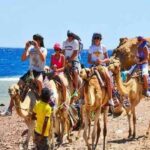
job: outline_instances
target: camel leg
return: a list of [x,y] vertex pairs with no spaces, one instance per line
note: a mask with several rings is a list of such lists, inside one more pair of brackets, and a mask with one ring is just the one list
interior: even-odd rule
[[103,130],[103,150],[105,150],[106,144],[107,128],[107,117],[108,111],[108,107],[104,109],[103,116],[104,129]]
[[94,145],[97,133],[97,126],[100,114],[101,110],[101,108],[100,108],[96,111],[95,115],[94,124],[92,135],[92,150],[95,150],[97,145],[95,143]]
[[100,120],[98,120],[97,127],[97,136],[96,145],[97,145],[99,140],[101,129],[100,124]]
[[70,129],[71,125],[70,127],[70,122],[67,118],[66,121],[66,125],[67,135],[67,139],[69,143],[72,143],[72,139],[70,137]]
[[76,140],[78,140],[80,136],[81,131],[84,127],[83,116],[83,112],[82,108],[83,110],[82,106],[83,107],[82,105],[80,109],[81,115],[81,124],[77,135]]
[[[34,121],[30,120],[32,121],[27,121],[26,119],[25,123],[27,124],[28,128],[28,132],[27,137],[24,143],[23,144],[24,150],[27,150],[28,148],[29,143],[30,139],[31,136],[35,137],[33,136],[34,134],[34,128],[35,124]],[[33,137],[33,141],[34,143],[34,139]]]
[[131,114],[129,113],[127,113],[128,121],[129,127],[129,131],[128,138],[130,138],[132,134],[131,125]]
[[61,139],[61,128],[60,130],[61,126],[61,119],[56,117],[54,123],[54,127],[55,131],[54,131],[56,136],[56,140],[58,145],[59,147],[59,145],[61,142],[60,143]]
[[133,138],[137,137],[136,136],[136,118],[135,107],[133,110]]
[[90,139],[91,127],[91,121],[89,117],[88,120],[89,118],[88,130],[88,141]]
[[84,127],[84,123],[82,122],[81,126],[76,137],[76,139],[77,141],[80,137],[81,131]]
[[87,113],[85,113],[84,116],[83,121],[84,119],[84,128],[83,137],[85,141],[88,148],[88,150],[91,150],[90,146],[88,142],[87,132],[89,125],[89,121]]
[[61,145],[63,143],[63,139],[65,128],[65,123],[67,123],[62,120],[64,119],[61,119],[60,124],[61,129],[59,130],[61,130],[60,133],[59,145]]
[[149,135],[150,125],[150,121],[149,124],[146,134],[147,135]]

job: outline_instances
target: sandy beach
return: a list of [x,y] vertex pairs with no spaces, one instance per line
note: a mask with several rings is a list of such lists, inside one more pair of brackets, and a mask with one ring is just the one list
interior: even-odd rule
[[[113,118],[111,115],[108,119],[108,124],[107,145],[107,150],[150,150],[150,136],[149,138],[145,138],[145,134],[147,129],[150,118],[150,100],[142,100],[140,104],[138,105],[136,109],[137,115],[137,136],[134,140],[128,139],[127,140],[128,130],[127,116],[123,115],[117,118]],[[0,117],[0,149],[3,150],[19,150],[19,147],[22,140],[21,134],[26,128],[26,126],[21,118],[16,114],[15,109],[12,116],[6,117]],[[81,137],[76,141],[74,135],[78,133],[77,132],[73,132],[73,137],[72,135],[73,143],[69,144],[66,139],[65,137],[64,142],[64,144],[57,150],[86,150],[85,142],[84,141],[81,134]],[[97,149],[97,150],[102,149],[102,135],[101,133],[101,138],[99,139],[99,143]]]

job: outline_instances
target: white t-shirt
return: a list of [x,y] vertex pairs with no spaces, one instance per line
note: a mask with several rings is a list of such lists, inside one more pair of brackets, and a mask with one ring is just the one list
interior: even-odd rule
[[106,47],[100,44],[99,46],[94,45],[90,46],[89,50],[89,54],[91,54],[91,58],[93,62],[96,62],[98,59],[103,60],[105,59],[104,53],[107,53]]
[[[79,42],[76,40],[74,40],[70,42],[67,40],[63,42],[63,50],[65,50],[65,57],[68,58],[66,57],[71,57],[74,51],[75,50],[79,51]],[[78,55],[73,59],[76,60],[78,61]]]
[[[30,63],[29,68],[30,70],[34,70],[39,72],[44,71],[45,61],[42,61],[39,54],[38,50],[37,50],[34,48],[30,48],[29,51],[29,57]],[[45,53],[47,56],[47,49],[43,47],[42,47],[39,49],[43,52],[41,53]]]

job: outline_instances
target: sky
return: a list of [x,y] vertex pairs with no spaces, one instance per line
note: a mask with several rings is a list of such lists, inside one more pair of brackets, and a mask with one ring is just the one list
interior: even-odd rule
[[116,47],[119,43],[119,38],[123,37],[127,37],[131,38],[139,35],[147,37],[150,36],[150,0],[0,0],[0,47],[16,47],[23,48],[27,40],[32,40],[32,35],[36,33],[40,34],[44,37],[45,43],[45,47],[52,48],[55,42],[61,43],[67,38],[66,34],[68,30],[74,32],[80,36],[84,45],[84,49],[90,47],[92,34],[95,32],[100,32],[103,37],[103,43],[107,48],[112,49]]

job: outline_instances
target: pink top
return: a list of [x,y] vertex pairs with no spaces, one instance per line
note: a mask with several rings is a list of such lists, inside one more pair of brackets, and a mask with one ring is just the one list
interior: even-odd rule
[[55,55],[54,53],[51,58],[51,61],[52,65],[56,65],[57,67],[57,69],[64,67],[63,66],[64,55],[60,54],[60,56],[58,60]]

